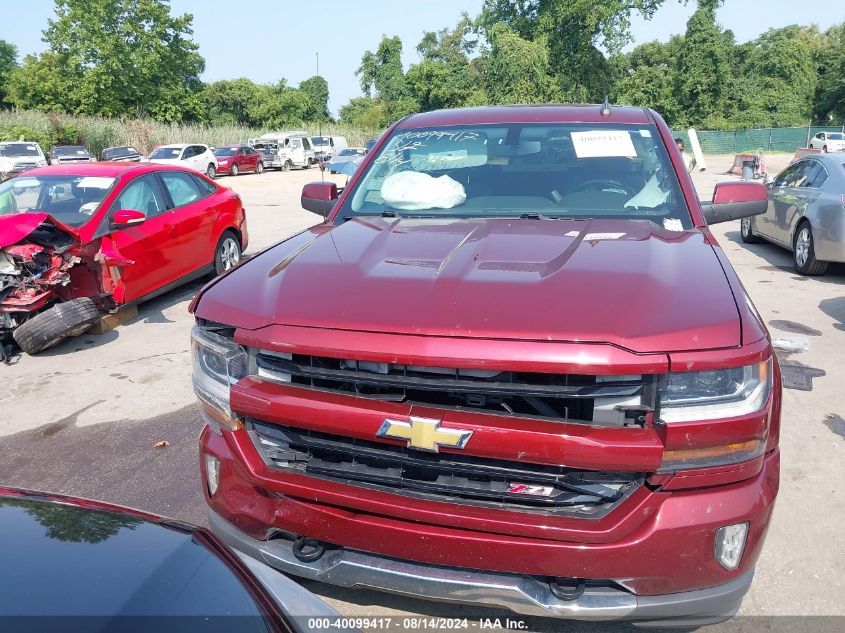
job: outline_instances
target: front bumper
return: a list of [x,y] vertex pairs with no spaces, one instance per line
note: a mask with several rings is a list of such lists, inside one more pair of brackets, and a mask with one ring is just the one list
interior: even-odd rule
[[[215,529],[224,540],[284,571],[344,586],[362,586],[437,600],[490,604],[528,615],[646,620],[665,618],[730,618],[747,590],[762,546],[778,486],[779,455],[776,449],[759,462],[759,470],[738,483],[688,490],[652,491],[645,488],[601,519],[568,519],[559,531],[547,517],[532,515],[533,525],[519,527],[523,513],[475,509],[448,503],[428,503],[396,495],[281,473],[266,466],[256,454],[246,431],[215,433],[206,428],[201,437],[201,452],[215,456],[220,462],[219,488],[211,499],[205,491]],[[725,571],[714,559],[714,538],[719,526],[748,521],[749,534],[738,570]],[[329,552],[314,564],[303,565],[292,555],[290,539],[300,535],[329,544]],[[550,578],[590,580],[587,591],[576,601],[551,599]],[[483,515],[485,520],[470,527],[473,518]]]
[[587,587],[579,597],[569,600],[559,598],[551,590],[549,583],[535,577],[419,564],[342,548],[330,551],[314,562],[303,562],[293,554],[293,540],[279,539],[264,541],[250,538],[209,508],[208,515],[212,531],[231,547],[248,554],[283,572],[343,587],[366,588],[431,600],[505,608],[521,615],[604,620],[624,619],[646,624],[672,619],[698,625],[721,621],[735,614],[752,581],[753,569],[722,585],[679,593],[653,596],[638,596],[621,588],[605,587]]

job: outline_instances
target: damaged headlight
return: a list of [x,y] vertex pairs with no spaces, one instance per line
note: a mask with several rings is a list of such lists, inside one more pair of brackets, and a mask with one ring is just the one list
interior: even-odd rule
[[233,414],[230,407],[230,387],[247,374],[247,355],[243,348],[225,337],[195,325],[191,332],[192,378],[193,384],[205,421],[215,428],[239,429],[243,422]]
[[771,359],[748,366],[715,370],[672,373],[668,374],[666,383],[660,394],[660,420],[665,423],[718,419],[746,415],[761,410],[767,402],[771,386]]

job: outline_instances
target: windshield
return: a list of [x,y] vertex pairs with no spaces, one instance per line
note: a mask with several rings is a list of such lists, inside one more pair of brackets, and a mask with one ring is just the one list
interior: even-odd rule
[[9,143],[7,144],[0,145],[0,156],[13,157],[22,157],[27,156],[36,157],[40,157],[41,153],[37,145],[29,143]]
[[225,147],[223,148],[219,148],[214,150],[214,155],[219,157],[223,157],[234,156],[237,154],[239,147]]
[[80,146],[58,146],[53,148],[52,152],[56,155],[82,155],[88,153],[84,147]]
[[584,218],[607,217],[652,220],[676,231],[693,226],[666,151],[654,126],[565,124],[497,124],[404,130],[396,129],[367,169],[340,211],[340,217],[358,214],[388,214],[440,217],[536,216],[554,218]]
[[29,176],[23,175],[0,184],[0,216],[31,212],[45,212],[61,222],[77,228],[87,223],[94,214],[109,191],[117,181],[113,178],[107,177],[61,175],[49,175]]
[[347,148],[342,150],[338,154],[338,156],[362,156],[366,153],[364,149],[354,148]]
[[317,145],[330,145],[330,137],[326,136],[317,136],[315,137],[311,137],[312,144]]
[[845,140],[845,136],[841,133],[828,133],[827,138],[830,140]]
[[178,159],[182,151],[182,147],[159,147],[150,154],[150,159]]

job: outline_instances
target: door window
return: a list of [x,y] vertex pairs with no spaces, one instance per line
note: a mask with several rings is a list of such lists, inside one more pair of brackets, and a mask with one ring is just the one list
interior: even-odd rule
[[166,207],[159,192],[154,176],[148,175],[139,178],[130,183],[116,199],[112,206],[112,210],[129,209],[140,211],[144,213],[148,219],[158,216],[165,211]]
[[797,186],[795,183],[801,179],[806,161],[800,161],[790,166],[779,174],[778,175],[773,182],[773,185],[777,187],[788,187]]
[[201,197],[205,197],[214,193],[218,190],[215,185],[199,176],[191,174],[190,177],[193,179],[201,194]]
[[818,188],[827,180],[828,176],[827,172],[823,165],[818,161],[812,160],[814,161],[808,161],[808,167],[804,171],[804,177],[802,182],[796,186],[812,188]]
[[201,198],[202,196],[193,179],[190,175],[180,172],[173,171],[171,172],[161,172],[160,175],[165,186],[172,200],[175,207],[180,207],[191,203]]

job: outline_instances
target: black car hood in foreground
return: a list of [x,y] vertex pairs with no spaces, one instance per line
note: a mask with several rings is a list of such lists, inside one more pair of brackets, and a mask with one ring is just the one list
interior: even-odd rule
[[[39,630],[45,618],[66,624],[53,630],[174,630],[291,631],[289,624],[271,613],[275,610],[260,596],[276,595],[278,587],[263,587],[245,569],[239,558],[203,529],[122,512],[92,509],[50,495],[41,500],[31,494],[10,496],[0,492],[0,630]],[[307,592],[280,574],[276,574],[289,593]],[[326,608],[313,615],[324,616],[333,612],[311,594],[307,595],[317,603],[297,602],[298,606],[321,604]]]

